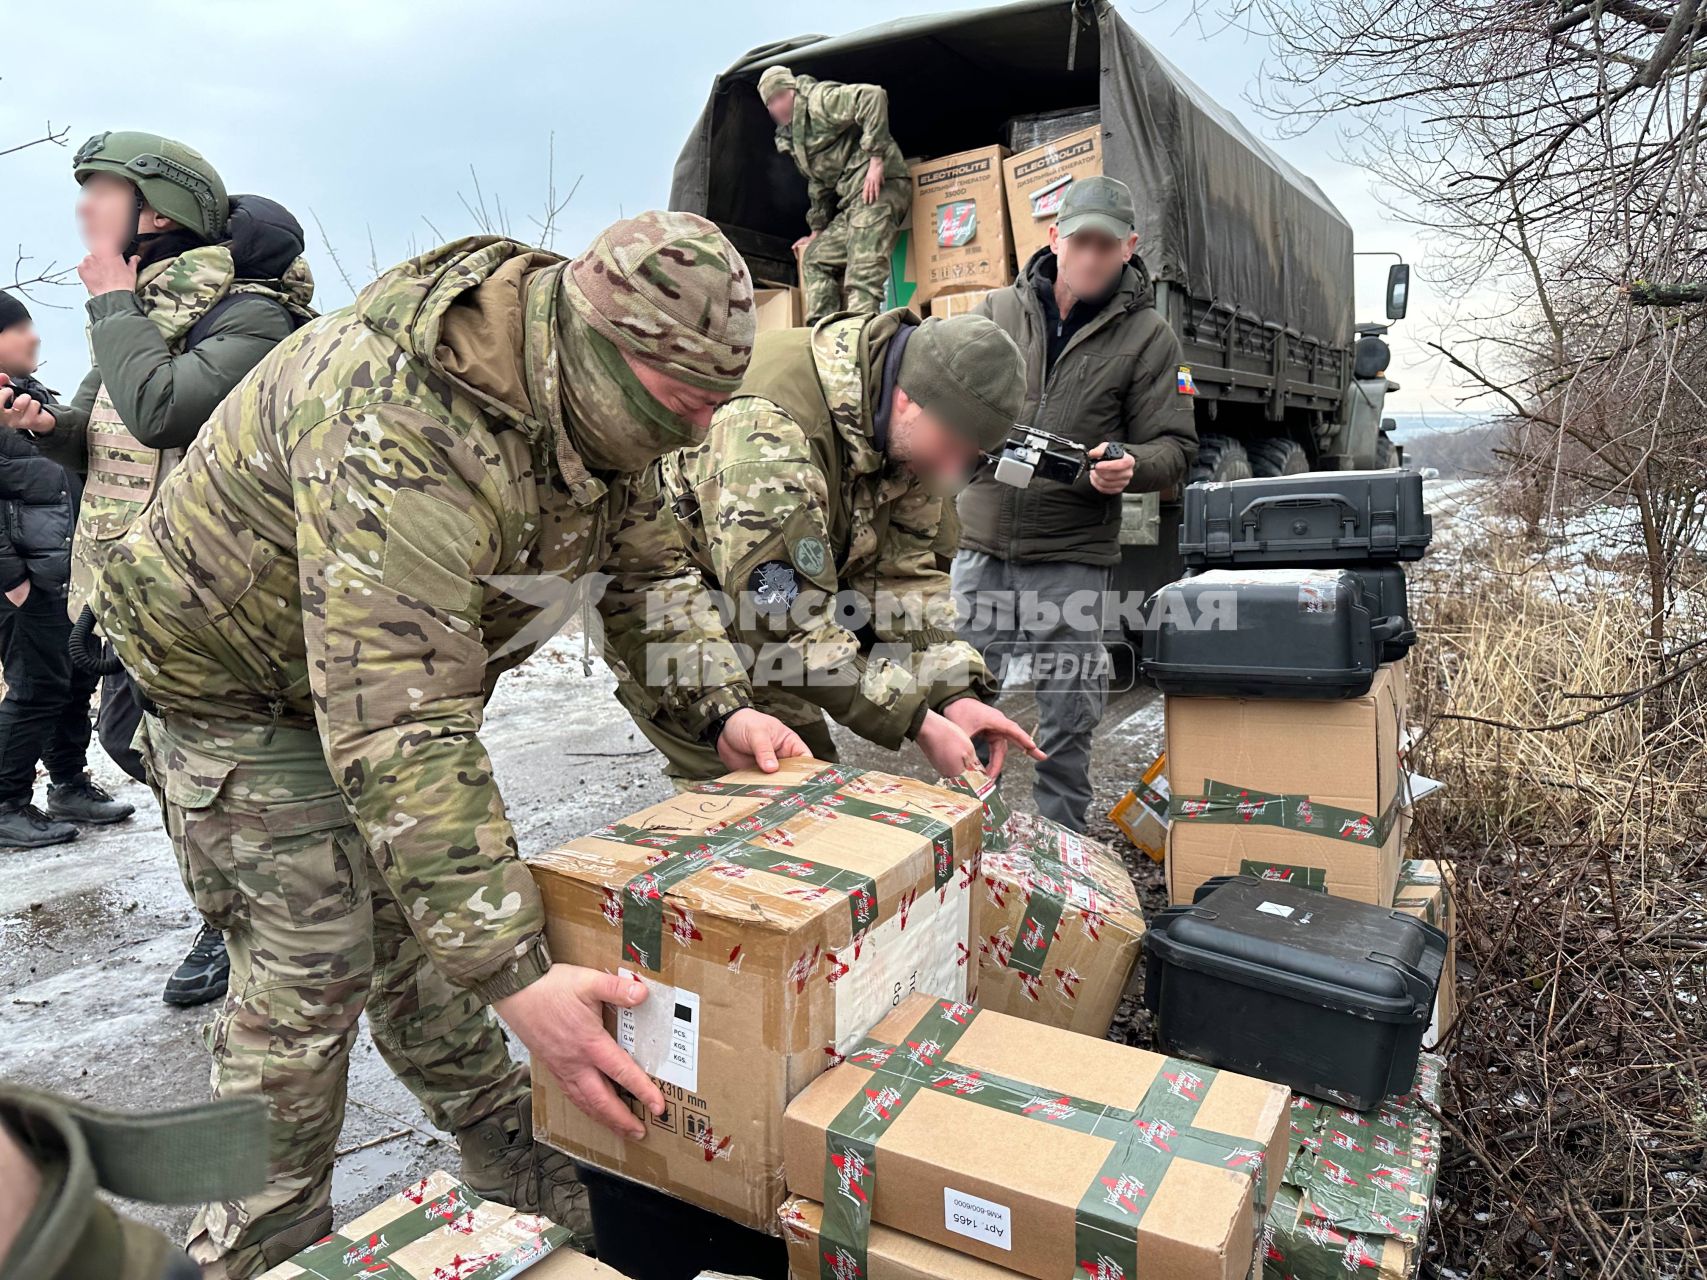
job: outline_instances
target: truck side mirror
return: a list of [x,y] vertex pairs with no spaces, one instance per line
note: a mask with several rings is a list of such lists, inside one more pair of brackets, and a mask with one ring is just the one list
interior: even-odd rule
[[1388,275],[1386,293],[1386,312],[1388,320],[1399,320],[1405,317],[1407,308],[1410,270],[1409,265],[1400,263],[1390,267]]

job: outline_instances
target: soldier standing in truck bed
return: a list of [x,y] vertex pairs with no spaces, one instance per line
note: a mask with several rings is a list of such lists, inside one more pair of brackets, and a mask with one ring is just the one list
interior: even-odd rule
[[802,284],[808,325],[839,311],[870,315],[882,309],[892,247],[912,205],[907,166],[889,131],[887,95],[881,86],[823,81],[773,65],[759,79],[759,93],[776,126],[776,149],[790,156],[807,181],[810,201],[807,217],[810,233],[794,244],[802,253]]

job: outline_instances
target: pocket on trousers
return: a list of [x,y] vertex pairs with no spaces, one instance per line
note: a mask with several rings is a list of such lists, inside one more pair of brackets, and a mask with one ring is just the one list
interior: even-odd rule
[[335,794],[268,805],[258,816],[264,836],[264,858],[258,858],[250,872],[256,879],[273,883],[291,920],[297,925],[311,925],[337,919],[354,909],[365,897],[365,849],[342,795]]
[[152,727],[144,738],[149,771],[166,800],[165,820],[181,876],[196,906],[207,922],[224,933],[246,919],[246,906],[235,875],[233,829],[229,816],[216,802],[235,764],[179,744],[158,728]]

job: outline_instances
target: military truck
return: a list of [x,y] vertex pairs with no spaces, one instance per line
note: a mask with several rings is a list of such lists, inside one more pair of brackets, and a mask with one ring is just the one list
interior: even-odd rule
[[[671,207],[702,213],[722,226],[761,280],[793,280],[792,242],[804,233],[807,190],[791,160],[773,148],[774,128],[755,90],[760,71],[777,61],[816,77],[885,86],[892,132],[905,155],[924,159],[993,144],[1015,118],[1085,107],[1101,117],[1104,172],[1124,180],[1135,194],[1141,263],[1155,285],[1158,308],[1175,329],[1195,388],[1200,448],[1188,481],[1390,466],[1401,460],[1381,418],[1388,382],[1384,322],[1355,322],[1352,229],[1313,181],[1295,169],[1141,39],[1106,0],[1024,0],[991,8],[902,19],[840,37],[800,36],[751,50],[720,76],[674,170]],[[1158,511],[1154,497],[1129,496],[1125,559],[1117,585],[1144,591],[1178,576],[1177,506],[1164,495]],[[1400,264],[1388,276],[1387,319],[1404,316],[1409,269]]]

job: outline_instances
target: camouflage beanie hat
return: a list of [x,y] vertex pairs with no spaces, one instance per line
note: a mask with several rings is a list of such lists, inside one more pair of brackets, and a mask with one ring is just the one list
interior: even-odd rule
[[758,82],[758,92],[762,102],[767,104],[779,93],[796,86],[796,78],[789,68],[780,64],[769,67],[762,72]]
[[1024,360],[1014,340],[989,318],[968,314],[924,320],[910,338],[902,355],[897,384],[915,402],[987,453],[996,450],[1006,440],[1023,406],[1025,390]]
[[563,274],[564,295],[579,316],[618,348],[693,386],[731,392],[738,386],[750,361],[756,328],[753,285],[744,260],[715,224],[694,214],[653,211],[617,222],[603,231]]

